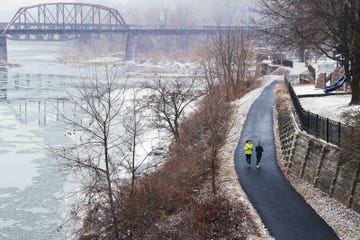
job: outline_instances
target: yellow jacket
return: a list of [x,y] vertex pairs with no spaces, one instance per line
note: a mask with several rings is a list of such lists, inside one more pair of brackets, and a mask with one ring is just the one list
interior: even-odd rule
[[254,150],[254,147],[252,143],[246,143],[244,147],[245,153],[245,154],[250,155],[251,155],[253,150]]

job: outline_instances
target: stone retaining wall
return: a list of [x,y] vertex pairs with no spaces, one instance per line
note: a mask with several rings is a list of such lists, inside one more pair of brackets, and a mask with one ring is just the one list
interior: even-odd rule
[[281,148],[284,164],[287,170],[300,178],[304,179],[315,187],[338,200],[338,201],[360,213],[360,180],[356,175],[355,167],[348,163],[341,163],[337,157],[339,150],[337,146],[327,144],[327,143],[301,131],[298,126],[296,121],[296,117],[292,111],[278,111],[278,122],[279,136],[281,144]]

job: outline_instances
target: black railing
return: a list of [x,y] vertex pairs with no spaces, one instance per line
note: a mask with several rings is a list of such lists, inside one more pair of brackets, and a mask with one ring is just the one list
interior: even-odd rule
[[340,145],[343,135],[346,129],[346,126],[339,122],[334,121],[328,118],[325,118],[309,111],[305,111],[301,105],[299,100],[293,88],[285,77],[285,83],[287,84],[290,96],[301,125],[302,129],[318,138],[325,140],[327,143],[331,143],[336,145]]

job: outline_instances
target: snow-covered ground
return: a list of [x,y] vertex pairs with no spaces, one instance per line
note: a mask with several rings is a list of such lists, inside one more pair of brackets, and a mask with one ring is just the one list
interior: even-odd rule
[[[358,111],[360,110],[360,106],[349,106],[351,98],[351,94],[346,94],[344,95],[342,91],[336,91],[332,93],[341,93],[337,95],[326,95],[321,88],[315,88],[314,84],[294,84],[293,87],[296,94],[300,96],[303,95],[307,95],[307,97],[300,97],[299,99],[301,104],[304,109],[319,115],[325,118],[328,118],[334,121],[343,122],[342,114],[349,111],[353,110]],[[314,64],[315,68],[327,73],[327,74],[331,72],[330,68],[335,69],[336,65],[337,64],[330,60],[329,61],[321,60],[318,66]],[[293,69],[289,68],[290,72],[289,76],[290,75],[295,77],[302,72],[306,71],[305,63],[295,63]],[[314,95],[313,97],[308,95]]]
[[344,118],[342,116],[343,113],[351,111],[360,111],[360,106],[350,106],[349,104],[351,99],[351,95],[330,95],[323,97],[310,97],[300,98],[300,102],[304,109],[308,110],[323,117],[328,118],[332,120],[340,122],[344,122]]

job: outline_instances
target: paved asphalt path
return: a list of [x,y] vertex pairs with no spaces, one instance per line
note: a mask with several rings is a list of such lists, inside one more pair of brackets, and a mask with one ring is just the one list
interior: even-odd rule
[[[252,106],[245,121],[241,135],[235,154],[235,167],[240,180],[241,185],[272,236],[277,240],[326,240],[339,239],[334,232],[317,214],[291,186],[284,177],[276,163],[275,143],[273,132],[272,109],[274,102],[274,88],[278,82],[274,82],[265,88],[263,92]],[[263,157],[258,170],[256,167],[256,158],[255,150],[252,156],[251,167],[248,169],[245,159],[244,147],[246,139],[251,139],[255,148],[258,139],[262,139],[264,150]]]

